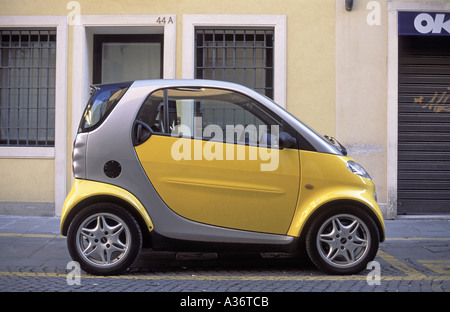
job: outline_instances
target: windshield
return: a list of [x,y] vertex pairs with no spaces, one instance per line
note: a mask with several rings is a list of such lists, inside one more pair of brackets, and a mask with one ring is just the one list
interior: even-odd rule
[[79,132],[84,132],[91,131],[98,127],[106,118],[128,89],[131,83],[122,84],[95,85],[91,87],[94,91],[87,105],[80,124]]

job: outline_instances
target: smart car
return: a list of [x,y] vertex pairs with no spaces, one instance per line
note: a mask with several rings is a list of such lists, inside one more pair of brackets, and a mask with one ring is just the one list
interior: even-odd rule
[[347,156],[346,150],[335,138],[320,135],[268,98],[255,91],[237,84],[218,80],[146,80],[92,86],[92,94],[82,117],[73,146],[72,162],[74,182],[63,206],[61,220],[61,234],[66,236],[69,254],[88,273],[99,275],[119,274],[131,266],[143,248],[171,251],[221,252],[230,251],[281,252],[290,253],[303,250],[320,270],[328,274],[353,274],[365,269],[369,261],[373,260],[385,235],[383,216],[377,203],[374,183],[363,167]]

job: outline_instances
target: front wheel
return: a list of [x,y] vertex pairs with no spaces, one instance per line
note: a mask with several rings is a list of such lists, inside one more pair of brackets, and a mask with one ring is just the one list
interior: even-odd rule
[[111,275],[118,274],[127,269],[134,261],[137,257],[141,249],[142,243],[142,235],[139,227],[135,219],[126,211],[119,206],[111,203],[98,203],[87,207],[80,212],[73,220],[70,225],[68,230],[67,241],[69,252],[74,261],[78,261],[82,269],[89,273],[97,275]]
[[306,239],[306,246],[308,254],[313,263],[322,271],[329,274],[355,274],[366,268],[368,262],[373,260],[378,250],[379,242],[379,233],[376,224],[368,214],[359,208],[355,207],[340,206],[332,208],[320,214],[309,229]]

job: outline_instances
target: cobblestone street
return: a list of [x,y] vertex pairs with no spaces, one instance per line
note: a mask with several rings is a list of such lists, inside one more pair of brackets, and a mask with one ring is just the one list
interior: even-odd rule
[[154,252],[150,250],[143,250],[140,257],[127,273],[119,276],[99,277],[77,272],[70,264],[71,260],[66,247],[66,239],[58,234],[58,219],[49,217],[21,217],[1,216],[0,223],[0,291],[7,292],[141,292],[448,292],[450,288],[450,222],[446,220],[404,220],[386,221],[387,240],[382,244],[373,265],[358,275],[344,276],[336,276],[324,275],[304,258],[285,254],[221,254]]

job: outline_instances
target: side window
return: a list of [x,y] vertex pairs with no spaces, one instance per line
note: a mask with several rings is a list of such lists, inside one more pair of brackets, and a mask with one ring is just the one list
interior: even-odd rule
[[[157,91],[149,95],[138,113],[137,120],[146,124],[154,134],[162,134],[180,137],[186,137],[232,143],[256,145],[261,144],[265,146],[270,145],[275,145],[281,128],[281,122],[252,99],[238,93],[229,90],[210,88],[172,88]],[[167,98],[167,116],[164,110],[164,98]]]
[[153,133],[165,133],[164,112],[164,99],[163,90],[158,90],[149,95],[144,102],[137,116],[137,120],[142,122],[147,125]]
[[266,143],[271,141],[266,138],[276,126],[279,128],[279,122],[260,108],[260,104],[256,103],[251,99],[238,93],[227,90],[208,88],[200,89],[168,89],[169,115],[169,126],[170,134],[176,136],[185,136],[222,142],[256,145],[260,143]]

